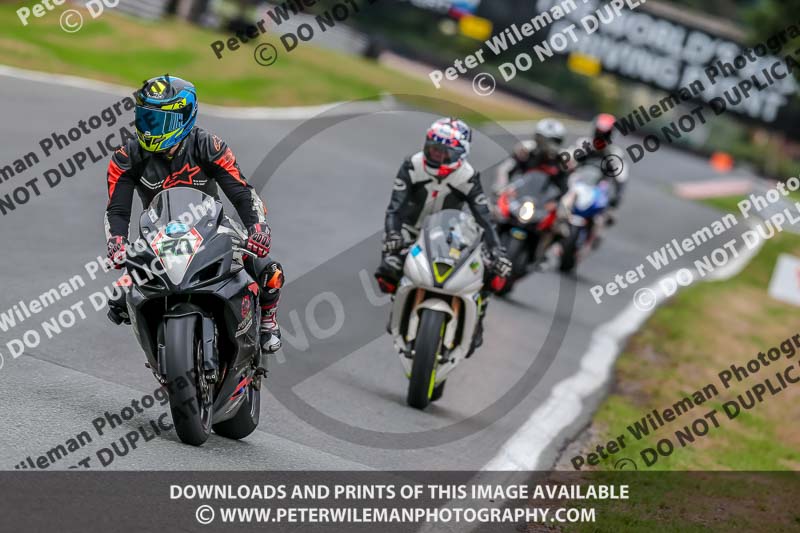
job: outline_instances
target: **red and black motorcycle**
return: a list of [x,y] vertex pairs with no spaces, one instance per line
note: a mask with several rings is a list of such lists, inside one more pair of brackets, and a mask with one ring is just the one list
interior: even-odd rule
[[494,211],[499,235],[512,265],[512,274],[501,294],[509,293],[517,281],[526,275],[530,268],[542,262],[548,249],[558,237],[557,224],[559,213],[559,202],[562,195],[561,189],[553,183],[549,175],[541,170],[531,170],[515,179],[499,193]]

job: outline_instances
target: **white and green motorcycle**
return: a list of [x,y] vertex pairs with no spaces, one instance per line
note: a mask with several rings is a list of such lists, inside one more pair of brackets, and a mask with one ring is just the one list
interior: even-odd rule
[[404,264],[404,276],[394,298],[390,331],[409,380],[407,404],[422,410],[442,396],[447,378],[460,361],[471,353],[472,341],[479,319],[484,272],[482,256],[482,230],[468,213],[450,209],[434,214],[427,218],[416,241],[410,248]]

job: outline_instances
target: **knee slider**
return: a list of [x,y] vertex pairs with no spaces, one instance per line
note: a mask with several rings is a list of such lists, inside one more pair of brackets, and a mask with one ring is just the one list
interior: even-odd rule
[[273,262],[264,270],[262,286],[267,292],[273,292],[282,288],[285,280],[282,267],[278,262]]

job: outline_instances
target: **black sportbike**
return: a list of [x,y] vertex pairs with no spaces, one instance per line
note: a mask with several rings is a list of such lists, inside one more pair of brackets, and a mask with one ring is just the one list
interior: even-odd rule
[[170,407],[177,434],[183,442],[197,446],[205,443],[212,429],[221,436],[236,439],[244,438],[254,431],[259,421],[261,376],[256,374],[256,363],[260,353],[259,337],[260,308],[258,301],[259,286],[245,270],[244,262],[250,253],[241,248],[246,236],[236,223],[225,218],[221,202],[197,190],[186,188],[173,188],[160,193],[142,215],[140,221],[140,238],[132,245],[126,265],[133,281],[127,300],[135,333],[147,357],[147,365],[169,393]]
[[558,238],[559,203],[562,193],[545,172],[538,170],[532,170],[518,177],[499,193],[494,211],[497,225],[498,233],[512,263],[512,275],[500,294],[508,294],[513,288],[515,283],[526,275],[529,265],[537,265],[542,262],[548,249]]

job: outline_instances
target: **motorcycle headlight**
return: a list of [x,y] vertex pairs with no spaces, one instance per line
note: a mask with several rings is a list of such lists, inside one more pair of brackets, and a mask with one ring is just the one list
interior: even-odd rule
[[526,201],[521,206],[518,213],[518,217],[521,221],[525,222],[529,221],[534,217],[535,211],[535,207],[533,201]]

